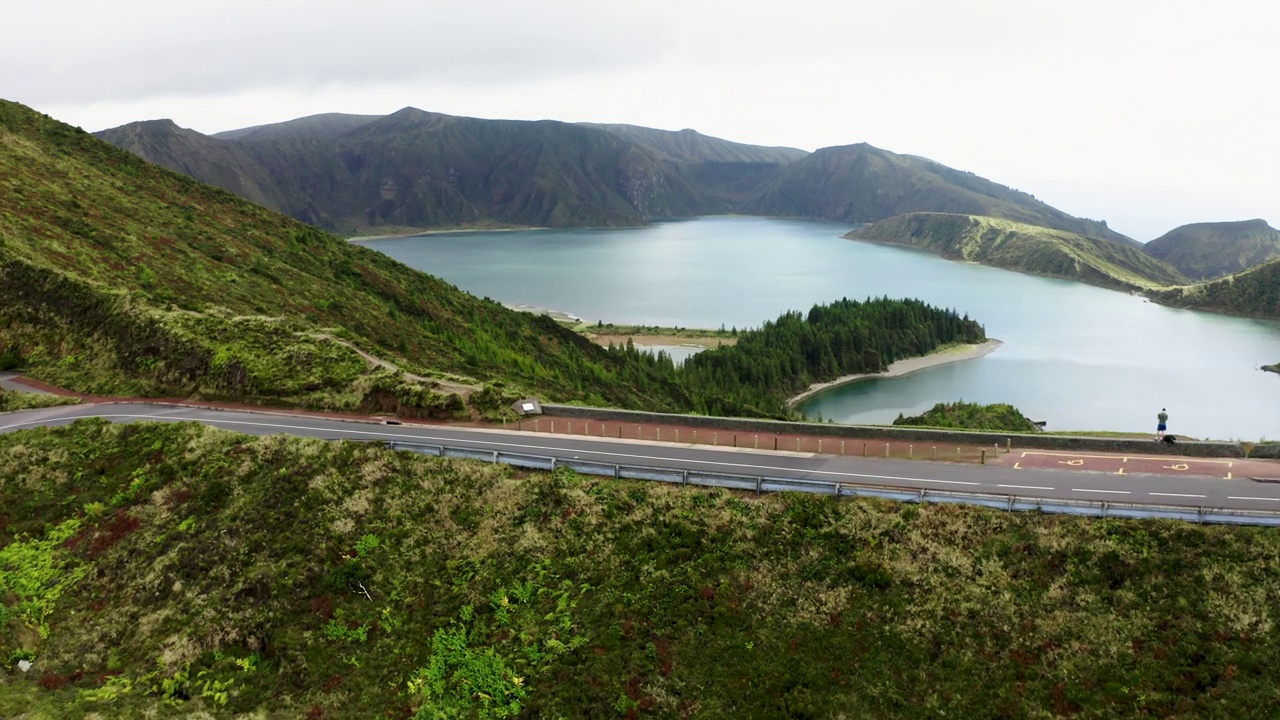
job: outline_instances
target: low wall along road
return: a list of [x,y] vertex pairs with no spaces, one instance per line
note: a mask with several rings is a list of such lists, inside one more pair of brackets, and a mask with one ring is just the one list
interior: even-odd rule
[[[926,447],[939,446],[998,447],[1002,451],[1012,448],[1130,454],[1231,458],[1246,457],[1245,446],[1238,443],[1214,442],[1180,442],[1171,445],[1150,440],[1019,434],[880,426],[846,425],[655,413],[575,406],[542,404],[542,413],[549,418],[560,418],[604,421],[645,426],[667,426],[733,433],[806,438],[830,438],[854,440],[875,440],[913,444],[923,452]],[[813,442],[802,440],[800,448],[779,447],[814,452]],[[672,441],[699,442],[688,438],[667,437]]]

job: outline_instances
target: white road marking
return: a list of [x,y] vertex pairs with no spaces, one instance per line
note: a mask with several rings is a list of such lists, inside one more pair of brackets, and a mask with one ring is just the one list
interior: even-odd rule
[[1246,500],[1263,501],[1275,501],[1280,502],[1280,498],[1270,497],[1250,497],[1232,496],[1228,496],[1228,499]]
[[1070,488],[1074,492],[1102,493],[1115,494],[1131,494],[1130,491],[1114,490],[1090,489]]
[[1149,495],[1154,496],[1174,497],[1191,498],[1206,498],[1206,495],[1194,494],[1172,493],[1150,492]]
[[[205,424],[234,425],[278,429],[374,436],[381,438],[395,438],[422,443],[432,441],[444,443],[455,442],[515,448],[571,452],[575,450],[559,446],[549,446],[442,437],[410,435],[405,434],[307,426],[222,419],[201,419]],[[633,459],[683,462],[725,467],[804,473],[865,479],[936,483],[977,486],[977,482],[938,480],[926,478],[891,476],[817,470],[796,469],[779,466],[759,465],[708,460],[689,459],[588,450],[577,450],[583,453]],[[113,414],[78,415],[78,418],[93,417],[139,419],[155,419],[157,415]],[[7,426],[40,425],[47,421],[34,421]]]
[[1004,484],[1000,484],[996,487],[1018,489],[1041,490],[1053,490],[1056,489],[1052,487],[1038,486],[1012,485]]

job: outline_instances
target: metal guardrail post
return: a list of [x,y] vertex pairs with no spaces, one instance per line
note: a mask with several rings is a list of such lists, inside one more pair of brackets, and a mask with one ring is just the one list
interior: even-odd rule
[[557,458],[552,457],[550,461],[550,469],[553,473],[556,468],[557,462]]
[[492,461],[494,464],[498,464],[499,460],[499,451],[493,451],[492,457]]
[[761,494],[762,490],[762,486],[763,478],[761,475],[756,477],[755,491],[757,495]]
[[689,471],[686,469],[682,471],[681,482],[682,485],[688,485],[688,479]]
[[612,467],[614,467],[614,479],[620,479],[620,465],[616,464]]

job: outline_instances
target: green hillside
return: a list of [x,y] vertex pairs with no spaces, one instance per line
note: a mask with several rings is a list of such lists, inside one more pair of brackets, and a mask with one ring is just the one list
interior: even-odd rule
[[[507,381],[505,391],[472,394],[472,400],[493,408],[513,393],[533,392],[551,398],[670,409],[687,407],[688,399],[669,379],[616,353],[612,354],[547,319],[510,311],[493,301],[476,299],[437,279],[211,187],[147,163],[85,133],[11,102],[0,103],[0,353],[17,353],[34,377],[88,392],[214,397],[427,415],[457,413],[459,398],[492,381]],[[420,382],[372,367],[352,346],[424,378]]]
[[1270,260],[1258,266],[1220,279],[1149,293],[1152,299],[1163,304],[1230,314],[1280,320],[1280,258]]
[[1266,717],[1275,703],[1280,644],[1272,619],[1280,600],[1280,535],[1270,529],[1007,513],[989,509],[780,494],[760,497],[720,490],[543,473],[393,452],[369,444],[241,435],[197,426],[82,421],[71,427],[0,435],[0,715],[7,718],[260,717],[280,718],[591,717],[804,718]]
[[209,171],[215,164],[208,150],[159,125],[137,123],[97,133],[102,138],[160,164],[232,192],[268,177],[275,190],[265,205],[310,223],[349,234],[387,226],[420,228],[478,226],[591,227],[639,226],[652,217],[680,217],[722,212],[724,204],[696,188],[643,147],[599,128],[551,121],[526,122],[456,117],[407,108],[384,117],[323,116],[222,134],[223,138],[205,138],[206,144],[229,145],[250,162],[237,166],[242,176],[230,179]]
[[1248,221],[1192,224],[1182,226],[1147,244],[1144,248],[1146,253],[1173,266],[1189,278],[1196,280],[1210,279],[1243,271],[1280,255],[1280,232],[1269,226],[1265,220],[1256,219]]
[[1072,217],[1028,195],[969,173],[957,170],[923,158],[886,151],[864,144],[825,148],[786,166],[779,175],[737,210],[749,214],[808,217],[867,224],[906,213],[929,212],[990,216],[1061,230],[1138,247],[1138,243],[1109,229],[1104,222]]
[[1130,246],[1067,232],[995,218],[943,213],[911,213],[881,221],[849,233],[845,237],[929,249],[949,259],[970,261],[1028,273],[1075,280],[1114,289],[1130,291],[1185,284],[1187,280],[1171,267]]

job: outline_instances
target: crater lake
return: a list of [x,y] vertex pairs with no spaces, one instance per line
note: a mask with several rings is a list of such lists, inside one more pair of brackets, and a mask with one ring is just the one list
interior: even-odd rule
[[417,269],[439,276],[467,291],[511,305],[526,305],[571,313],[591,321],[693,328],[753,328],[784,313],[843,298],[912,297],[970,315],[1004,344],[986,357],[944,365],[897,378],[859,381],[814,396],[798,407],[807,416],[848,423],[890,423],[899,413],[916,414],[942,401],[1007,402],[1054,431],[1091,430],[1154,432],[1156,412],[1168,407],[1170,434],[1201,438],[1255,440],[1280,438],[1280,376],[1259,370],[1261,365],[1280,361],[1280,323],[1168,308],[1136,296],[1077,283],[945,260],[922,251],[842,239],[852,225],[766,218],[710,217],[623,230],[536,230],[444,233],[361,242]]

